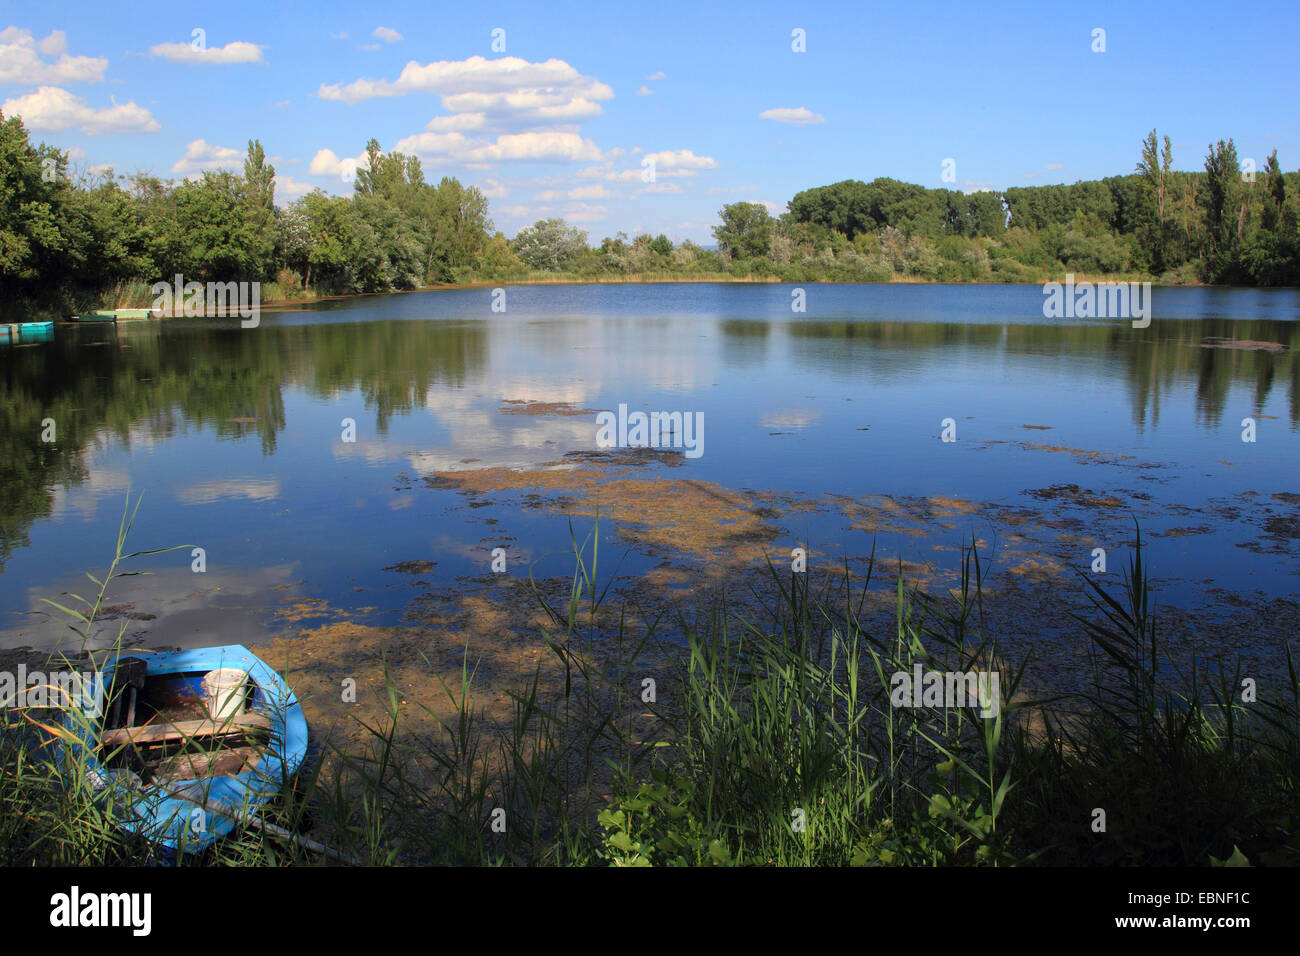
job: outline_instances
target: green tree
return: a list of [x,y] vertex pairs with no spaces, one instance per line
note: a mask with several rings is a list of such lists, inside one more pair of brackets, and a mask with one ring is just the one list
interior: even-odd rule
[[525,272],[527,267],[512,250],[509,242],[499,230],[489,239],[480,252],[475,265],[475,275],[488,279],[504,279],[516,277]]
[[73,188],[67,177],[67,154],[43,144],[33,148],[21,119],[17,116],[6,119],[0,113],[0,291],[9,296],[31,292],[36,285],[74,274],[81,250],[70,247],[66,233],[66,207]]
[[1242,186],[1240,165],[1233,139],[1210,145],[1205,165],[1205,187],[1202,193],[1202,202],[1208,245],[1207,264],[1207,277],[1216,282],[1231,283],[1238,280],[1240,268],[1240,250],[1246,210]]
[[415,221],[407,215],[399,204],[381,196],[356,196],[347,212],[354,218],[358,242],[367,242],[368,249],[353,249],[353,256],[361,255],[356,272],[362,291],[377,292],[416,288],[423,283],[425,272],[424,246]]
[[1166,249],[1168,242],[1167,208],[1172,180],[1172,145],[1168,134],[1163,139],[1163,150],[1157,151],[1157,131],[1153,128],[1143,142],[1142,157],[1135,169],[1155,199],[1155,213],[1153,222],[1144,223],[1141,232],[1146,242],[1152,247],[1150,260],[1153,270],[1162,271],[1169,265]]
[[520,230],[512,243],[512,250],[529,268],[544,271],[563,271],[586,246],[587,232],[570,226],[561,217],[536,221],[533,226]]
[[225,281],[260,279],[265,267],[261,258],[263,240],[256,223],[248,218],[242,179],[226,171],[207,171],[199,182],[185,182],[175,191],[176,225],[181,242],[176,268],[185,275],[204,281],[210,280]]
[[356,279],[358,260],[359,233],[348,199],[330,197],[318,190],[302,198],[310,238],[307,260],[307,281],[315,277],[317,287],[325,291],[338,291],[347,292],[357,290]]
[[488,214],[488,201],[477,187],[465,187],[454,177],[443,177],[434,194],[434,215],[429,257],[426,270],[430,281],[453,282],[462,280],[472,269],[486,245],[491,224]]
[[252,254],[255,263],[254,268],[260,278],[269,277],[273,270],[275,246],[275,167],[267,164],[263,148],[259,140],[250,140],[244,164],[244,201],[248,223],[254,238]]
[[761,203],[738,202],[726,205],[718,212],[722,223],[711,230],[721,249],[737,259],[744,259],[764,256],[770,247],[775,221]]
[[142,277],[155,277],[159,274],[150,250],[151,244],[142,204],[124,190],[114,178],[107,178],[95,188],[77,191],[75,205],[80,206],[86,218],[86,248],[95,250],[93,254],[85,257],[81,277],[89,287],[99,289]]
[[303,197],[286,206],[275,208],[275,257],[281,268],[295,271],[304,276],[304,287],[310,282],[310,256],[312,240],[309,219]]

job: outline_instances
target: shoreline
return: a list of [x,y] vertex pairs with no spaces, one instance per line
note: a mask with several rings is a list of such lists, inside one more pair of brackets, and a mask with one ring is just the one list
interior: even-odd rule
[[[704,276],[662,277],[534,277],[512,280],[476,280],[460,283],[441,283],[413,289],[384,292],[333,294],[264,301],[261,305],[271,307],[376,296],[397,295],[437,291],[472,290],[526,286],[569,286],[691,284],[814,285],[895,285],[972,286],[1042,286],[1036,281],[987,282],[983,281],[942,281],[903,276],[877,282],[869,282],[827,279],[803,280],[796,282],[775,277],[737,277],[727,274]],[[1075,282],[1151,282],[1154,288],[1257,288],[1253,287],[1213,286],[1198,282],[1175,285],[1163,285],[1153,279],[1137,276],[1075,273]]]
[[[979,287],[1020,286],[1040,286],[1059,279],[1006,282],[934,280],[910,276],[898,276],[884,281],[859,281],[822,278],[796,281],[774,277],[738,277],[728,274],[699,276],[580,277],[563,275],[554,277],[536,276],[519,279],[475,280],[459,283],[440,283],[417,288],[374,292],[323,294],[261,300],[258,307],[282,310],[323,302],[417,293],[536,286],[660,285],[697,284],[784,285],[885,285]],[[1200,282],[1164,284],[1153,278],[1138,275],[1073,273],[1075,283],[1151,283],[1152,288],[1255,289],[1267,287],[1216,285]],[[119,309],[150,308],[152,302],[138,304],[127,302],[114,307]],[[58,315],[53,320],[62,324],[78,324],[65,315]],[[1300,286],[1276,286],[1277,290],[1296,289]]]

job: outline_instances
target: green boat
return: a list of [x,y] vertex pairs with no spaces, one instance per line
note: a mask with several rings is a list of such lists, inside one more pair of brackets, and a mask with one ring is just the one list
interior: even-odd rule
[[100,310],[72,317],[75,322],[109,322],[146,319],[162,317],[162,311],[157,309],[135,308],[124,308],[112,310]]

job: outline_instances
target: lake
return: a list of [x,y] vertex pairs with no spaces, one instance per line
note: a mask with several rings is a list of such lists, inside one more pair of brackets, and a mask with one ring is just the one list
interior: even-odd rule
[[[581,544],[600,509],[600,569],[625,599],[673,607],[696,592],[746,582],[770,559],[788,571],[792,548],[806,548],[811,568],[863,567],[874,546],[879,574],[898,573],[940,590],[954,582],[964,544],[980,548],[992,593],[1006,595],[1001,626],[1030,642],[1070,627],[1042,606],[1077,607],[1102,548],[1108,583],[1119,585],[1140,526],[1159,601],[1196,653],[1230,650],[1273,664],[1284,641],[1295,637],[1300,586],[1300,335],[1300,290],[1156,288],[1149,328],[1120,319],[1045,319],[1040,286],[806,285],[806,312],[794,313],[788,284],[695,284],[509,286],[502,301],[486,288],[352,298],[264,312],[256,329],[232,319],[190,319],[57,327],[53,342],[0,351],[6,422],[0,464],[0,647],[52,647],[67,623],[40,600],[85,591],[111,558],[127,492],[144,494],[128,548],[187,547],[131,562],[152,575],[121,579],[110,593],[112,632],[149,646],[190,646],[239,640],[252,646],[337,623],[460,628],[485,615],[497,581],[564,580],[573,572],[573,533]],[[676,412],[701,425],[694,450],[600,447],[598,412]]]

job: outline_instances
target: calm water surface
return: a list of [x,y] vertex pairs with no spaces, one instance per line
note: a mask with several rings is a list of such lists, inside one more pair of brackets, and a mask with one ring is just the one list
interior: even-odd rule
[[[513,573],[562,574],[571,570],[568,520],[521,489],[471,507],[462,491],[422,478],[482,468],[536,469],[596,448],[595,411],[618,407],[704,413],[703,454],[664,471],[668,477],[817,499],[827,495],[937,497],[1014,505],[1034,500],[1027,492],[1068,484],[1145,503],[1141,518],[1167,600],[1191,602],[1211,586],[1261,598],[1295,598],[1300,589],[1294,531],[1300,457],[1299,291],[1156,289],[1152,326],[1134,330],[1126,320],[1045,320],[1041,288],[925,285],[807,286],[807,313],[792,314],[790,285],[682,284],[510,287],[504,313],[493,313],[491,289],[352,298],[263,316],[259,328],[241,330],[237,320],[188,320],[57,328],[54,342],[0,351],[5,421],[0,427],[0,646],[43,645],[63,622],[39,612],[41,598],[92,587],[82,576],[109,561],[127,489],[145,495],[130,541],[137,549],[192,544],[206,549],[207,573],[192,574],[189,549],[141,560],[153,577],[126,579],[122,592],[138,614],[156,615],[129,625],[155,642],[185,645],[234,637],[252,643],[291,629],[276,614],[286,600],[322,599],[357,621],[399,623],[413,596],[412,575],[384,569],[409,559],[435,562],[418,580],[434,590],[486,572],[493,543],[509,543]],[[873,541],[838,515],[813,513],[785,522],[792,537],[831,554],[865,555]],[[937,537],[952,545],[989,527],[957,527],[888,542],[902,554],[930,561]],[[1218,338],[1282,343],[1286,351],[1204,348]],[[522,402],[564,403],[583,414],[516,414]],[[659,560],[633,551],[619,571],[636,576]],[[944,418],[956,421],[957,442],[938,440]],[[1246,417],[1256,420],[1257,441],[1241,441]],[[54,419],[57,441],[40,441],[45,419]],[[1079,567],[1089,563],[1086,526],[1080,534]],[[355,442],[343,441],[343,419],[355,421]],[[1095,544],[1120,547],[1109,530]],[[1197,534],[1160,535],[1191,524]]]

